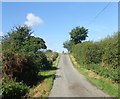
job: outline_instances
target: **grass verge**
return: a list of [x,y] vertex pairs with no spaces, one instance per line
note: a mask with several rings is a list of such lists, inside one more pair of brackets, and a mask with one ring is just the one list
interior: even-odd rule
[[[70,54],[70,58],[75,68],[82,74],[93,84],[97,87],[102,90],[106,93],[110,95],[112,97],[118,97],[118,84],[116,83],[112,83],[114,82],[110,80],[112,79],[104,78],[101,76],[90,70],[88,70],[84,68],[83,68],[76,62],[75,58],[71,55]],[[118,98],[120,99],[120,97]]]
[[53,69],[51,70],[43,71],[39,72],[39,76],[40,75],[44,77],[44,80],[38,84],[38,85],[33,87],[33,89],[32,87],[27,95],[29,97],[39,97],[44,98],[48,97],[50,92],[52,88],[55,77],[57,67],[59,62],[60,56],[56,57],[58,58],[53,62]]

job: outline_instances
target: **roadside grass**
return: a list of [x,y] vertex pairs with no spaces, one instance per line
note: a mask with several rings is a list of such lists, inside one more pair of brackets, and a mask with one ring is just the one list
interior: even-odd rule
[[57,67],[59,62],[60,56],[56,57],[58,58],[53,62],[53,68],[50,70],[45,71],[41,71],[40,70],[39,75],[44,77],[44,80],[38,84],[38,85],[33,87],[33,89],[32,87],[27,95],[27,97],[34,97],[47,98],[48,97],[53,85],[55,77]]
[[[118,84],[112,81],[111,79],[105,78],[101,76],[90,70],[88,70],[84,68],[83,68],[76,62],[75,58],[71,55],[70,54],[70,58],[75,68],[82,74],[93,84],[97,87],[102,90],[106,93],[110,95],[112,97],[118,97]],[[120,99],[120,97],[118,98]]]

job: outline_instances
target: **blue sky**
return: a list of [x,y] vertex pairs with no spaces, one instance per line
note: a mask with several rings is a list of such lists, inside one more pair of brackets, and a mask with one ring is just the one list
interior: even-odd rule
[[[61,2],[57,3],[53,2],[46,2],[48,3],[38,2],[34,3],[26,2],[21,3],[19,2],[14,3],[12,2],[8,3],[3,2],[2,5],[2,28],[1,33],[2,31],[5,35],[9,30],[10,32],[11,28],[17,25],[21,25],[26,24],[31,26],[35,36],[38,36],[42,38],[46,41],[46,45],[52,50],[61,52],[61,51],[65,50],[63,47],[63,42],[70,39],[69,33],[74,27],[79,26],[83,26],[89,30],[88,36],[87,40],[97,41],[109,35],[113,35],[118,29],[118,4],[117,2],[111,3],[109,5],[95,20],[93,20],[96,15],[109,3],[107,2],[82,2],[76,3],[78,2],[73,3],[67,2]],[[89,23],[92,21],[91,25]]]

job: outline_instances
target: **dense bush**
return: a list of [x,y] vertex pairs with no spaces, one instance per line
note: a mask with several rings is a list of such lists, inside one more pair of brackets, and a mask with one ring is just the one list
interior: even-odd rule
[[40,52],[38,52],[37,55],[37,60],[36,58],[35,62],[37,65],[38,67],[39,65],[39,69],[44,70],[52,69],[51,68],[52,64],[50,62],[47,58],[48,57],[44,54],[46,53]]
[[73,51],[74,54],[78,61],[80,60],[81,63],[86,64],[93,64],[96,63],[94,64],[99,63],[101,62],[101,57],[102,53],[101,49],[96,43],[92,42],[83,42],[85,43],[75,45]]
[[37,78],[38,74],[39,71],[43,69],[50,69],[51,65],[50,65],[48,60],[47,59],[47,58],[44,53],[40,52],[36,53],[38,54],[32,53],[32,52],[27,54],[23,53],[18,53],[7,52],[3,53],[3,72],[11,78],[16,78],[17,81],[22,81],[27,84],[30,85],[30,82],[31,84],[34,80],[35,79]]
[[119,45],[118,40],[118,34],[114,35],[111,37],[106,38],[100,41],[99,44],[100,46],[103,50],[102,58],[102,62],[106,65],[107,63],[107,65],[111,65],[111,66],[115,67],[119,65],[118,62],[118,43]]
[[16,81],[5,78],[2,84],[2,98],[5,99],[11,99],[9,98],[14,99],[21,99],[22,95],[23,96],[28,92],[29,88],[28,86],[21,82],[16,82]]
[[120,82],[120,75],[118,73],[118,65],[119,67],[118,60],[119,55],[118,50],[118,33],[116,33],[116,34],[110,37],[108,37],[98,42],[93,42],[89,41],[82,43],[74,45],[72,51],[73,54],[79,64],[83,64],[81,66],[90,70],[92,70],[98,74],[102,76],[107,78],[111,78],[113,80],[117,82]]

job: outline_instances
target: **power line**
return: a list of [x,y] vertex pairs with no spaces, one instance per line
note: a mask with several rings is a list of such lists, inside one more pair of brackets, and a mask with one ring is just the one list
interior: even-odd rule
[[107,9],[111,2],[109,2],[97,15],[89,22],[88,26],[93,23],[96,18],[106,9]]

